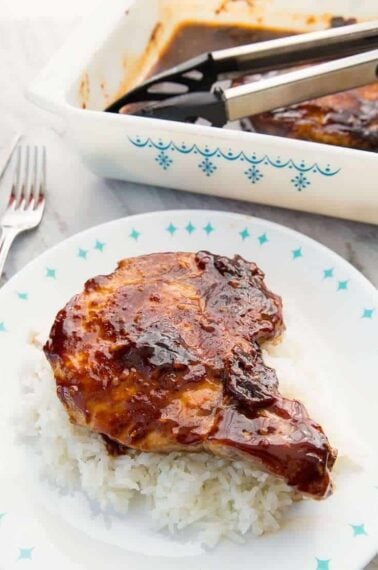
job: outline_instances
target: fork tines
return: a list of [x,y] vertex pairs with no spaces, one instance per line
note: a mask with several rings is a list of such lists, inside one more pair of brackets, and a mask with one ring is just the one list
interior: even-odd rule
[[44,200],[46,180],[46,150],[45,146],[24,146],[20,145],[17,149],[16,154],[16,164],[12,186],[8,206],[17,209],[35,209],[42,204]]
[[37,227],[40,223],[44,212],[46,184],[46,151],[45,147],[33,146],[19,146],[14,154],[15,167],[11,189],[7,207],[0,221],[0,278],[2,273],[8,253],[13,242],[17,235],[23,232]]

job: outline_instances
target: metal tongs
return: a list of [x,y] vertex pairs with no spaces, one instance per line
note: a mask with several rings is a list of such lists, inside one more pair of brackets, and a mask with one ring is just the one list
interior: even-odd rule
[[[142,108],[133,114],[147,117],[188,122],[194,122],[200,118],[219,128],[228,122],[277,108],[372,83],[378,79],[378,20],[326,30],[297,35],[203,54],[155,76],[127,93],[108,107],[106,111],[116,113],[131,103],[143,103]],[[243,71],[258,73],[311,63],[331,58],[332,61],[262,79],[252,83],[225,89],[213,85],[227,74]]]

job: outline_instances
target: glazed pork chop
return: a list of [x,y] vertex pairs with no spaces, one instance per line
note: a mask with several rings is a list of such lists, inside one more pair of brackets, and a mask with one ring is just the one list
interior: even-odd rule
[[244,458],[256,463],[258,467],[283,478],[300,492],[319,498],[327,496],[331,489],[330,473],[336,456],[321,427],[310,419],[302,403],[280,396],[275,371],[264,364],[260,347],[263,342],[279,337],[283,331],[281,298],[267,289],[262,272],[256,265],[236,256],[232,259],[203,252],[193,253],[159,253],[123,260],[112,274],[91,279],[85,285],[84,291],[72,299],[57,315],[44,350],[55,375],[58,396],[64,405],[72,422],[104,435],[107,441],[126,451],[124,446],[144,451],[165,453],[175,450],[191,451],[204,450],[230,458]]
[[[257,132],[267,134],[311,141],[368,151],[378,152],[378,81],[376,83],[344,92],[329,95],[309,101],[251,116],[242,122],[243,126],[248,130],[252,129]],[[247,76],[234,80],[234,86],[258,80],[261,76],[253,75]]]

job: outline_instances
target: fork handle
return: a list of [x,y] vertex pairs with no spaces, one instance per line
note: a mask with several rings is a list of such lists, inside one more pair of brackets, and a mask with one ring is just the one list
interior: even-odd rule
[[2,276],[3,270],[8,253],[13,242],[16,237],[20,232],[19,229],[8,227],[6,226],[1,228],[2,230],[0,241],[0,277]]

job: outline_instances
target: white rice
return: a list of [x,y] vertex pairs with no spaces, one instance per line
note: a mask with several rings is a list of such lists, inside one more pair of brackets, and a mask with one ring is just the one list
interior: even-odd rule
[[[194,530],[205,544],[213,546],[223,537],[240,540],[248,533],[259,535],[279,528],[284,512],[294,499],[294,492],[284,482],[253,467],[248,462],[224,460],[205,453],[171,453],[166,455],[133,451],[123,456],[109,457],[101,437],[70,423],[66,413],[55,392],[55,381],[34,334],[33,341],[34,360],[22,377],[22,408],[18,417],[18,433],[34,446],[41,458],[42,472],[61,489],[83,492],[104,511],[111,509],[119,513],[126,513],[131,504],[141,497],[158,529],[167,529],[172,533],[185,529]],[[343,454],[343,444],[331,428],[329,418],[337,426],[338,422],[324,405],[329,399],[326,394],[329,374],[335,374],[328,367],[323,346],[319,346],[311,331],[299,318],[285,314],[288,327],[281,343],[264,347],[264,360],[277,370],[282,394],[296,397],[304,402],[315,419],[322,424],[332,443]]]

